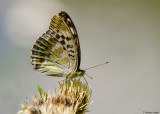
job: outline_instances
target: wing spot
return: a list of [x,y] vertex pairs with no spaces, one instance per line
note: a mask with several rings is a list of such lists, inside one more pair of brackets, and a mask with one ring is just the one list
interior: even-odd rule
[[65,41],[63,40],[59,42],[63,45],[65,44]]
[[67,50],[65,49],[67,48],[63,47],[64,50]]
[[59,39],[60,39],[60,37],[57,33],[56,38]]
[[73,36],[75,38],[77,38],[77,34],[74,33]]
[[67,48],[73,48],[73,45],[67,45]]
[[72,39],[67,37],[66,40],[69,41]]
[[71,27],[71,22],[67,21],[68,26]]
[[74,51],[72,50],[70,50],[68,51],[74,53]]
[[68,54],[69,56],[74,58],[76,56],[74,55]]
[[75,45],[77,45],[77,41],[76,40]]
[[65,39],[64,35],[61,35],[61,38],[64,39]]

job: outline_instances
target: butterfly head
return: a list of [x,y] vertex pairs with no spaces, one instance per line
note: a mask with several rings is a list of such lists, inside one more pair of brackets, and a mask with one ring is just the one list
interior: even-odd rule
[[80,77],[84,76],[85,72],[84,70],[79,70],[78,72],[77,70],[77,75]]
[[74,78],[79,77],[83,77],[85,73],[85,71],[83,70],[77,70],[77,71],[73,73],[73,74],[68,76],[67,78],[71,79]]

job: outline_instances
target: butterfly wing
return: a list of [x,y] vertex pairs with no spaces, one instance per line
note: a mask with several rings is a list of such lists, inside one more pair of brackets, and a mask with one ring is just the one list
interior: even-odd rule
[[62,10],[59,14],[63,20],[64,20],[67,25],[69,29],[72,34],[72,38],[74,38],[68,43],[72,45],[73,45],[73,49],[75,49],[73,51],[75,52],[76,58],[75,56],[76,60],[76,65],[74,69],[75,70],[79,70],[80,69],[79,66],[80,68],[81,56],[80,44],[79,41],[78,34],[73,22],[67,13],[63,11]]
[[68,15],[68,14],[64,12],[60,12],[59,15],[54,15],[54,16],[51,20],[50,26],[48,31],[41,36],[33,45],[31,58],[32,60],[32,62],[31,62],[35,70],[39,70],[40,71],[46,75],[53,76],[60,76],[58,77],[66,76],[75,72],[76,72],[77,69],[79,69],[80,59],[80,49],[78,37],[75,27],[72,21]]

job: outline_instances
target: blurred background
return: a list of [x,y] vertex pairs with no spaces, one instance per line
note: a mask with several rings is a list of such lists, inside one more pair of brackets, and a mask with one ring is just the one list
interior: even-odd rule
[[50,21],[54,14],[58,14],[62,10],[67,12],[74,22],[78,32],[81,46],[82,59],[81,64],[81,69],[83,69],[108,61],[109,64],[93,69],[88,70],[87,74],[95,78],[91,80],[87,76],[86,78],[93,91],[92,99],[90,100],[95,102],[89,107],[90,112],[87,114],[95,114],[99,113],[104,114],[143,114],[143,111],[147,111],[151,112],[156,111],[160,113],[160,0],[118,0],[120,1],[112,0],[1,0],[0,3],[0,114],[13,114],[21,109],[21,105],[27,96],[29,99],[33,94],[37,92],[37,82],[45,91],[52,90],[55,88],[60,89],[57,81],[62,78],[48,77],[42,74],[33,70],[30,61],[31,48],[36,39],[44,33],[48,29]]

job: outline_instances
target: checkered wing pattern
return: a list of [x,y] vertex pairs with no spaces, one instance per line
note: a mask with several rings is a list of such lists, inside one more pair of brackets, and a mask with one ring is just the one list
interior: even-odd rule
[[46,75],[52,76],[56,76],[61,77],[71,75],[79,69],[80,63],[80,47],[79,43],[78,36],[76,29],[71,19],[67,13],[63,11],[58,14],[59,15],[54,15],[51,21],[49,28],[49,30],[40,37],[39,38],[33,45],[31,57],[32,61],[31,62],[33,66],[34,69],[40,71]]

